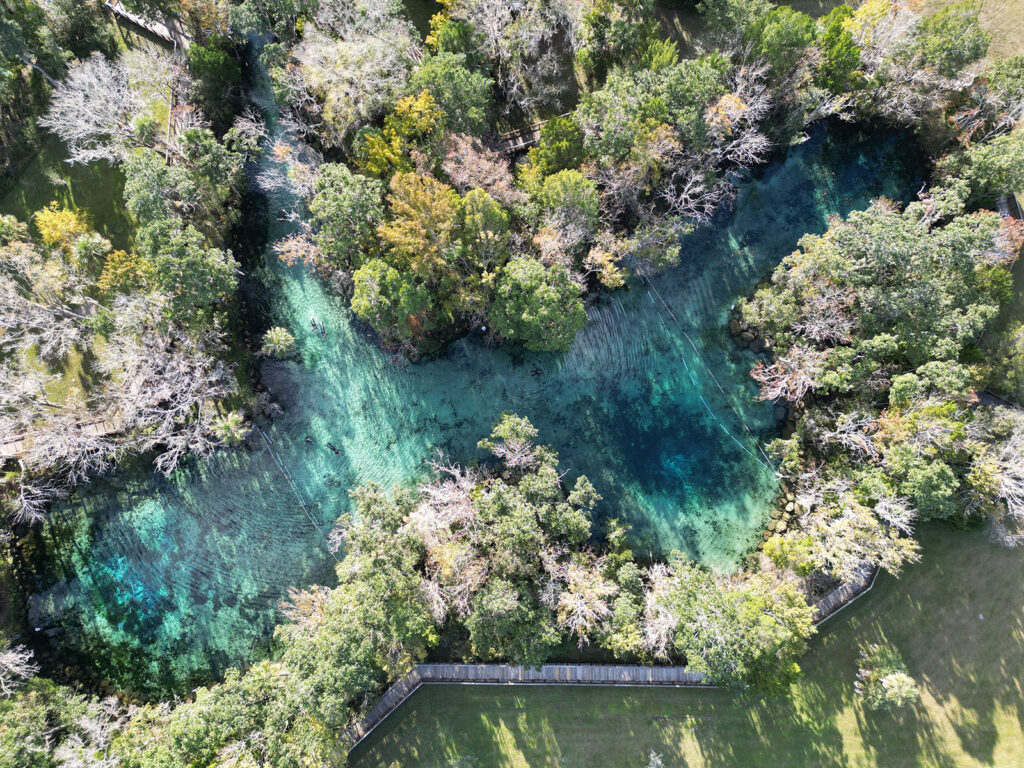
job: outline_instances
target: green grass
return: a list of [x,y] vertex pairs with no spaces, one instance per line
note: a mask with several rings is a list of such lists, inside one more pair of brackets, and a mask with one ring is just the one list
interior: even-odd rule
[[[1024,53],[1024,0],[982,0],[980,19],[982,27],[993,36],[988,58],[1001,58]],[[678,42],[681,51],[688,56],[695,53],[693,46],[694,37],[702,31],[703,26],[695,4],[681,0],[658,0],[655,5],[656,13],[667,35]],[[845,0],[790,0],[784,4],[817,18],[826,14]],[[961,0],[924,0],[924,9],[927,14]]]
[[52,201],[57,201],[60,206],[85,211],[94,230],[110,240],[114,248],[129,250],[132,245],[132,223],[123,203],[124,177],[120,170],[104,161],[99,161],[85,165],[68,165],[63,144],[56,135],[49,134],[36,154],[20,173],[16,181],[0,192],[0,214],[10,214],[25,222],[30,222],[33,215]]
[[[980,19],[981,26],[993,36],[988,55],[992,59],[1024,54],[1024,0],[982,0]],[[932,12],[949,5],[960,0],[925,0],[925,12]]]
[[[353,768],[576,766],[590,768],[644,767],[653,748],[670,768],[716,766],[801,768],[823,766],[899,768],[906,766],[1011,766],[1024,764],[1024,555],[992,545],[983,531],[962,532],[931,525],[921,532],[925,559],[898,579],[881,576],[874,590],[826,623],[805,660],[806,677],[787,694],[766,698],[746,697],[722,690],[555,687],[425,686],[372,734],[352,755]],[[853,690],[859,643],[883,639],[897,645],[922,689],[922,702],[902,715],[866,712]]]
[[93,367],[96,354],[104,349],[107,339],[99,333],[93,337],[90,349],[84,351],[77,347],[73,348],[59,361],[45,361],[39,357],[34,347],[22,352],[24,364],[28,369],[55,376],[45,387],[49,399],[56,404],[72,405],[86,402],[100,380]]
[[[123,203],[124,176],[119,169],[103,161],[73,166],[67,164],[63,144],[56,135],[49,134],[35,155],[24,167],[16,180],[0,194],[0,214],[10,214],[31,225],[33,215],[52,201],[57,201],[60,206],[85,212],[91,227],[110,240],[114,248],[131,249],[133,241],[133,225]],[[27,353],[27,364],[60,376],[47,386],[48,395],[55,403],[72,403],[85,402],[95,382],[90,357],[75,349],[57,364],[48,364],[38,359],[33,352]]]

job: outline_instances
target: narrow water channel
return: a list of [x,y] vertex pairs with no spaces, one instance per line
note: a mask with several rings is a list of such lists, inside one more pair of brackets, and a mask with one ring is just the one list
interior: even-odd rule
[[[922,161],[908,138],[836,124],[817,128],[809,140],[744,184],[734,211],[723,213],[715,225],[685,239],[679,268],[604,298],[589,309],[589,323],[567,354],[522,356],[487,348],[475,336],[456,342],[441,360],[407,366],[393,364],[360,334],[344,304],[301,268],[285,266],[268,251],[251,277],[253,296],[298,341],[295,360],[264,363],[261,380],[285,412],[266,431],[267,442],[252,450],[224,450],[167,478],[127,471],[84,487],[51,517],[41,561],[54,564],[29,584],[31,624],[91,675],[143,693],[180,691],[260,655],[278,618],[275,606],[289,586],[330,580],[332,562],[320,533],[347,509],[347,489],[363,482],[390,484],[415,481],[435,446],[462,463],[481,457],[475,445],[503,410],[528,416],[560,455],[569,480],[586,473],[603,497],[598,518],[619,517],[634,526],[634,542],[642,554],[679,549],[714,567],[732,569],[759,538],[775,485],[773,473],[753,457],[777,433],[772,406],[755,400],[756,389],[747,375],[755,356],[732,343],[726,327],[728,309],[794,247],[801,234],[825,230],[828,215],[862,207],[874,196],[907,199],[921,186]],[[273,214],[289,201],[270,199],[271,236],[288,230]],[[327,327],[326,340],[310,327],[314,316]]]

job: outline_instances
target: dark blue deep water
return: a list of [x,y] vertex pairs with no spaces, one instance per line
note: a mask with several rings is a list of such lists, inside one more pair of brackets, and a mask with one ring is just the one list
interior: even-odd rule
[[[680,267],[602,299],[589,309],[589,323],[566,354],[517,357],[469,338],[455,343],[443,359],[411,366],[394,365],[355,330],[347,310],[300,267],[288,268],[269,254],[252,277],[275,323],[288,327],[297,337],[297,360],[264,364],[263,382],[286,412],[266,431],[272,449],[223,451],[163,479],[145,472],[127,473],[87,486],[52,516],[37,560],[54,564],[31,584],[30,618],[70,662],[117,686],[152,693],[181,690],[261,654],[277,619],[276,604],[288,587],[331,578],[331,558],[311,518],[326,529],[347,509],[347,488],[372,481],[389,485],[422,477],[422,461],[438,445],[460,462],[480,457],[475,444],[506,409],[529,417],[561,457],[570,477],[586,473],[604,498],[597,516],[623,518],[634,527],[634,542],[641,554],[677,548],[714,567],[731,569],[758,540],[775,487],[774,473],[759,460],[758,447],[776,434],[772,405],[759,402],[748,374],[755,356],[731,342],[726,326],[728,309],[773,268],[805,232],[824,232],[830,215],[864,207],[873,196],[906,199],[920,187],[923,170],[918,152],[906,137],[836,125],[816,129],[810,140],[745,183],[733,211],[723,213],[715,224],[685,239]],[[309,328],[311,313],[326,322],[326,342]]]

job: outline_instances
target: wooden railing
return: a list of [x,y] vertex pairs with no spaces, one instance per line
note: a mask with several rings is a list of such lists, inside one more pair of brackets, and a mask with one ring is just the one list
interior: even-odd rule
[[[359,722],[352,725],[343,736],[353,747],[365,738],[423,684],[556,685],[645,686],[714,688],[702,674],[693,672],[682,666],[618,665],[594,664],[547,664],[537,668],[509,664],[458,663],[454,664],[420,664],[387,690],[376,704]],[[853,580],[838,587],[813,604],[816,609],[815,624],[821,623],[871,589],[877,577],[878,569],[867,569]]]
[[880,570],[876,568],[864,568],[859,576],[840,585],[814,603],[816,609],[815,624],[818,625],[861,596],[872,588]]
[[104,4],[112,13],[151,34],[170,43],[179,48],[186,49],[191,45],[191,39],[178,18],[167,18],[163,21],[155,21],[136,14],[124,7],[120,0],[105,0]]
[[[543,120],[521,128],[500,134],[497,143],[497,151],[502,154],[511,155],[535,145],[539,141],[541,130],[548,120]],[[559,117],[565,117],[570,113],[564,113]]]
[[680,666],[619,665],[589,664],[546,664],[538,668],[507,664],[461,663],[457,664],[421,664],[387,690],[373,709],[360,721],[346,730],[345,737],[353,747],[361,741],[403,702],[423,684],[545,685],[651,686],[676,687],[711,687],[702,674],[691,672]]

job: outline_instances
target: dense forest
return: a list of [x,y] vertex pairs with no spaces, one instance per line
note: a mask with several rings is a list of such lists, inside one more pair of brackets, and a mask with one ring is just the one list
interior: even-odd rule
[[[768,449],[779,476],[784,523],[732,574],[718,573],[676,551],[662,560],[631,550],[626,524],[592,519],[601,498],[585,475],[568,484],[557,453],[526,417],[498,412],[477,456],[428,455],[431,479],[413,487],[347,489],[353,508],[328,535],[338,560],[336,584],[292,588],[266,658],[172,701],[144,701],[42,676],[29,642],[0,635],[0,766],[344,766],[347,730],[396,678],[427,657],[540,664],[559,653],[648,664],[684,664],[716,684],[764,693],[786,688],[814,631],[814,597],[878,566],[893,574],[920,557],[914,526],[929,519],[987,525],[1007,547],[1024,540],[1024,325],[1006,319],[1024,226],[1000,210],[1002,197],[1024,186],[1024,56],[992,60],[972,1],[925,15],[901,0],[867,0],[815,18],[768,0],[699,0],[700,32],[682,54],[646,0],[446,0],[422,40],[399,4],[386,0],[131,0],[124,5],[147,19],[179,18],[192,42],[184,52],[125,38],[90,4],[4,0],[0,6],[0,135],[8,168],[52,131],[72,164],[107,164],[123,174],[123,205],[134,227],[130,247],[116,249],[81,211],[53,204],[24,221],[0,215],[0,439],[25,446],[5,459],[0,544],[12,550],[74,487],[138,459],[169,475],[187,458],[259,441],[254,428],[280,410],[249,377],[261,358],[288,358],[296,341],[275,325],[249,340],[238,286],[254,198],[289,201],[277,214],[296,222],[295,232],[268,245],[283,262],[304,265],[348,306],[378,350],[407,366],[438,355],[467,333],[510,349],[563,352],[587,323],[587,307],[609,292],[635,290],[680,260],[680,243],[730,205],[745,174],[805,140],[813,123],[841,120],[910,131],[933,159],[930,181],[908,205],[882,198],[804,238],[730,318],[736,336],[754,341],[762,357],[750,373],[763,399],[786,407],[794,418]],[[874,707],[898,707],[915,698],[914,685],[893,650],[865,649],[862,689]],[[90,380],[87,392],[64,392],[59,366],[77,366]],[[529,150],[508,146],[511,129],[540,124]]]

